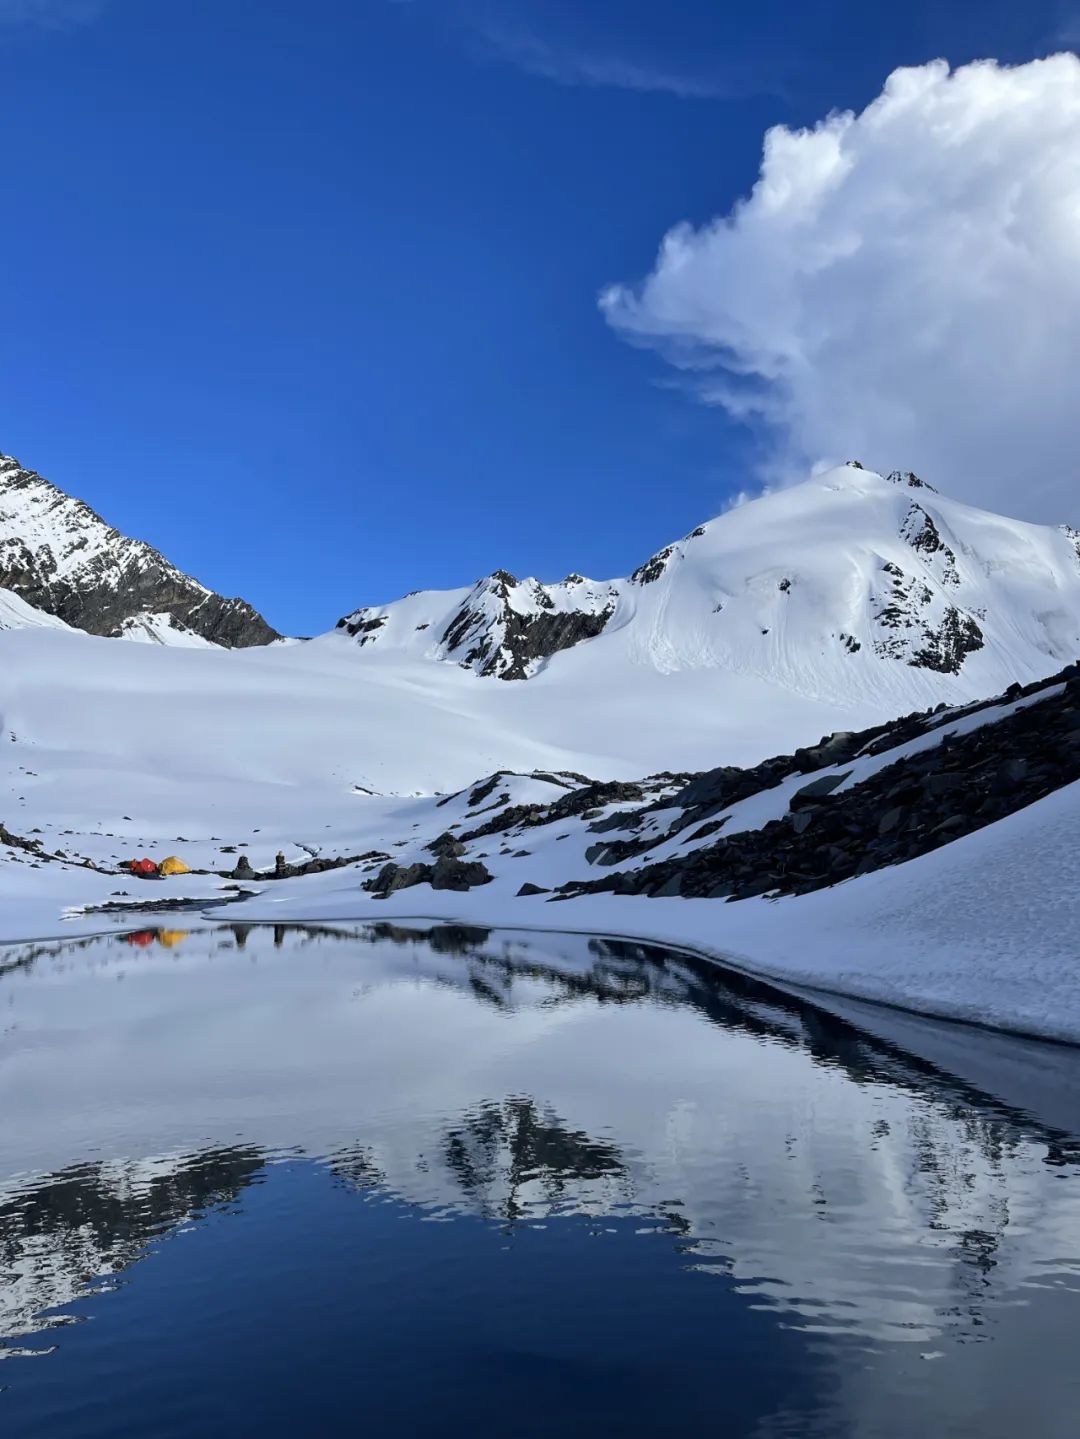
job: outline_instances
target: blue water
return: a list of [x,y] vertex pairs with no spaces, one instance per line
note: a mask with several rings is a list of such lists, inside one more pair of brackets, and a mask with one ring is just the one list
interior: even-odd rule
[[[220,929],[132,947],[117,939],[0,954],[0,1101],[6,1121],[0,1186],[0,1427],[18,1436],[560,1435],[1074,1435],[1080,1395],[1074,1351],[1080,1313],[1080,1139],[1059,1121],[1079,1081],[1077,1054],[931,1025],[901,1048],[882,1019],[877,1031],[659,950],[572,937],[364,929],[350,933]],[[989,1055],[1008,1082],[980,1088]]]

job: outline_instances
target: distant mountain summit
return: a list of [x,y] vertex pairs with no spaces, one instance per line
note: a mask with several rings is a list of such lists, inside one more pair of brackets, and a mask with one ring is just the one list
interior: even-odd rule
[[266,644],[279,637],[258,612],[243,600],[222,597],[179,570],[148,544],[122,535],[81,501],[70,496],[11,457],[0,455],[0,585],[35,608],[92,634],[124,637],[160,643],[199,646],[207,643],[232,648]]
[[575,574],[553,585],[498,572],[462,590],[419,592],[385,606],[360,608],[337,622],[368,654],[448,661],[503,680],[525,680],[536,675],[565,651],[585,647],[593,676],[643,665],[660,671],[711,670],[757,676],[811,697],[841,699],[852,694],[895,693],[911,703],[926,702],[954,676],[973,696],[1051,673],[1080,654],[1080,532],[1023,523],[951,501],[912,473],[877,474],[854,462],[732,510],[659,550],[626,578],[595,582]]

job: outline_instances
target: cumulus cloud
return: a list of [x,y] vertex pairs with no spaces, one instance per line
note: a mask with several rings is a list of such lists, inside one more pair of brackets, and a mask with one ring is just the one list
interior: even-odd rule
[[776,127],[766,134],[760,176],[749,197],[701,228],[680,224],[664,237],[653,271],[638,287],[611,286],[599,298],[605,317],[627,338],[659,347],[700,397],[765,430],[772,445],[761,479],[777,484],[803,477],[814,465],[854,457],[875,468],[912,467],[958,498],[1043,521],[1080,520],[1080,59],[1062,54],[1013,68],[982,61],[951,72],[944,60],[893,72],[879,97],[861,113],[833,113],[807,131]]

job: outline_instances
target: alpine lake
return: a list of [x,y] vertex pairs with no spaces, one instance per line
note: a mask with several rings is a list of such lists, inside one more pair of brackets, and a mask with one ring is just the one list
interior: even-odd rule
[[474,929],[419,921],[409,925],[154,928],[90,939],[0,946],[0,1433],[23,1439],[235,1439],[239,1436],[938,1436],[1074,1438],[1080,1419],[1080,1052],[831,998],[789,993],[671,950],[598,937]]

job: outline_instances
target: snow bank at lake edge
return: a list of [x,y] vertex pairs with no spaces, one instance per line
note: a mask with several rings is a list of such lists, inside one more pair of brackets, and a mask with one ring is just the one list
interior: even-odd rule
[[947,1018],[1080,1044],[1080,784],[1072,784],[1005,819],[917,859],[826,890],[782,900],[748,899],[731,905],[715,900],[655,899],[594,895],[552,904],[543,896],[519,898],[484,887],[458,894],[421,887],[378,900],[340,884],[340,874],[315,877],[322,883],[287,882],[226,910],[229,921],[369,921],[420,918],[473,923],[484,926],[603,934],[683,947],[760,976]]

